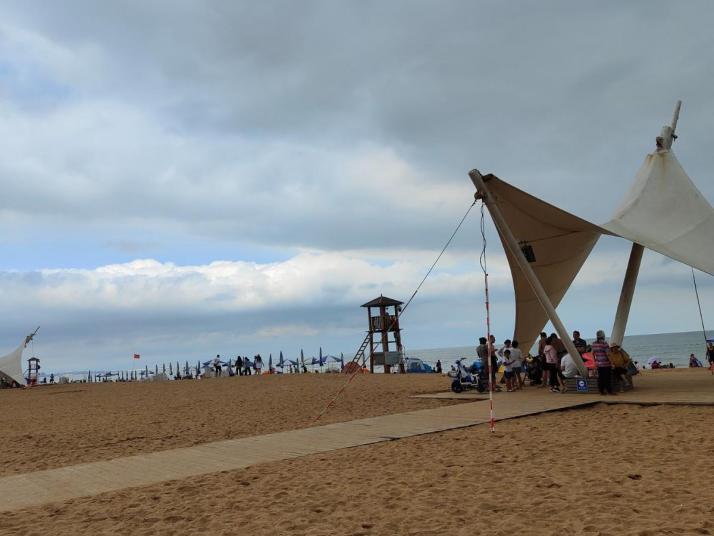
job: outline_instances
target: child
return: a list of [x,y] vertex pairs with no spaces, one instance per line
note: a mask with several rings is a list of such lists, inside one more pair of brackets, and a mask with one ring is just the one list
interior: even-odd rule
[[505,374],[504,372],[506,382],[507,392],[514,392],[513,383],[513,379],[514,375],[513,368],[515,361],[511,356],[511,351],[507,349],[503,352],[504,358],[503,364],[505,369]]

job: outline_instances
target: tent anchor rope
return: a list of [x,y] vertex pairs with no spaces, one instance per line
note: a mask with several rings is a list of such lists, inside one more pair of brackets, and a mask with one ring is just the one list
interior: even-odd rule
[[[479,199],[474,199],[441,250],[421,281],[416,288],[406,303],[397,314],[388,329],[390,329],[402,315],[413,300],[447,249],[462,226],[472,209],[476,204]],[[355,369],[334,396],[317,416],[312,423],[314,424],[319,421],[321,418],[337,400],[357,374],[361,372],[361,368],[355,366]]]
[[694,271],[694,267],[690,267],[691,269],[693,284],[701,323],[703,336],[705,341],[705,349],[707,348],[707,344],[708,340],[704,322],[699,294]]

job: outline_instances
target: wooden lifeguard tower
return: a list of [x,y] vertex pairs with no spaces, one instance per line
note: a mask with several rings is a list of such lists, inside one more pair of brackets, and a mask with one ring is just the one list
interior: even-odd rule
[[40,360],[36,357],[33,356],[28,359],[28,371],[27,382],[28,386],[36,386],[39,382]]
[[[403,351],[399,323],[399,313],[403,302],[380,295],[381,296],[360,306],[367,309],[369,326],[368,332],[369,344],[369,356],[370,372],[374,372],[374,365],[383,365],[385,373],[390,373],[392,365],[398,365],[402,364]],[[393,308],[391,313],[388,308]]]

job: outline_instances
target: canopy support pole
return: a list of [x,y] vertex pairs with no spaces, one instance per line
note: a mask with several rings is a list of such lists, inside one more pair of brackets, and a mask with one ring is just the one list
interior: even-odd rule
[[[622,287],[619,301],[611,336],[611,343],[621,345],[623,341],[639,270],[644,250],[643,246],[637,243],[633,243]],[[660,136],[656,139],[657,151],[669,151],[676,136],[675,132],[681,107],[681,100],[678,100],[674,110],[671,125],[667,125],[663,126]]]
[[482,176],[477,169],[470,171],[469,175],[477,190],[477,194],[487,206],[495,224],[503,237],[511,253],[545,311],[568,352],[571,356],[580,374],[584,377],[588,377],[588,372],[579,353],[575,347],[568,333],[560,319],[544,288],[520,248],[518,243],[494,199],[491,195]]
[[639,271],[644,250],[643,246],[637,243],[633,243],[622,287],[617,310],[611,336],[611,343],[621,345],[623,340],[626,327]]

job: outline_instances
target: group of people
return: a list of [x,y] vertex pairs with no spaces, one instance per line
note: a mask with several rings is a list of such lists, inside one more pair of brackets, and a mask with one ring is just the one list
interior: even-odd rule
[[496,377],[499,366],[499,356],[504,367],[504,380],[508,393],[523,388],[524,384],[524,366],[523,355],[517,340],[506,340],[503,347],[497,350],[495,347],[495,338],[492,334],[488,340],[486,337],[481,337],[476,352],[481,364],[481,370],[483,370],[486,376],[493,385],[495,390],[501,390],[496,381]]
[[234,364],[232,365],[230,361],[227,364],[222,362],[220,355],[216,355],[211,364],[216,376],[222,376],[223,372],[223,365],[225,365],[229,376],[239,375],[240,376],[245,376],[252,375],[254,371],[256,375],[260,375],[262,373],[263,363],[262,358],[259,354],[254,357],[252,364],[248,357],[237,356]]
[[[706,353],[706,360],[708,364],[708,367],[711,371],[714,375],[714,341],[707,340]],[[702,363],[692,352],[689,359],[689,367],[692,368],[703,367]]]
[[[502,364],[504,372],[501,382],[506,384],[507,392],[523,389],[526,376],[532,385],[547,386],[553,393],[563,393],[567,391],[564,379],[579,376],[580,372],[573,358],[568,354],[564,342],[554,333],[548,335],[544,331],[540,336],[537,356],[524,355],[517,340],[505,340],[502,347],[496,350],[496,340],[494,336],[480,338],[476,352],[480,362],[480,367],[496,390],[501,390],[496,378],[498,369]],[[573,331],[572,342],[582,359],[587,353],[594,363],[593,371],[588,375],[596,375],[599,392],[603,395],[608,394],[613,395],[615,384],[623,390],[632,386],[633,363],[628,353],[617,343],[608,344],[604,332],[598,329],[595,342],[589,345],[581,336],[580,331]]]

